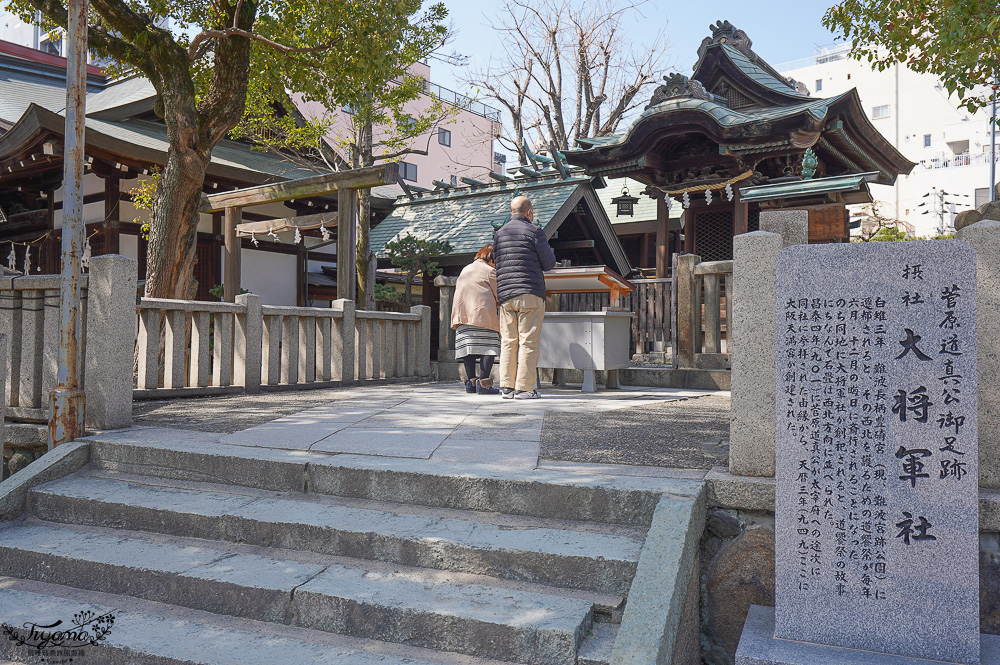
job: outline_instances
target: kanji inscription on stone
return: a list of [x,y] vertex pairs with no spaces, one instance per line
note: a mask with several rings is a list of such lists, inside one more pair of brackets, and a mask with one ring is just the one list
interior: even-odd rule
[[978,478],[975,253],[965,241],[942,240],[789,246],[780,253],[777,267],[776,396],[776,637],[958,663],[979,663],[978,546]]

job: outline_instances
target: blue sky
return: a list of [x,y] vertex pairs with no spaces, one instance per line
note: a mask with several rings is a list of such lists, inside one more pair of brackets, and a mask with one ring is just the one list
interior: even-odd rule
[[[811,56],[815,45],[825,45],[834,41],[834,36],[821,25],[822,16],[834,0],[769,0],[762,2],[719,0],[712,2],[682,2],[675,0],[653,0],[642,7],[642,16],[634,16],[628,25],[634,42],[638,44],[651,42],[660,30],[664,30],[669,43],[668,61],[672,66],[665,74],[675,70],[688,74],[696,59],[696,50],[702,39],[710,34],[709,25],[718,20],[727,20],[747,32],[753,43],[754,50],[772,65]],[[487,17],[494,16],[501,4],[500,0],[443,0],[458,33],[451,48],[470,57],[470,62],[486,62],[492,53],[499,53],[503,46],[488,26]],[[439,62],[432,62],[432,80],[448,88],[465,91],[459,80],[463,72]]]

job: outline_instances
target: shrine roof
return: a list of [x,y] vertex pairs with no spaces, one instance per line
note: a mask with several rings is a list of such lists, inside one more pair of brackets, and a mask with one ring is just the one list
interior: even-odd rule
[[879,174],[875,172],[869,172],[839,176],[777,183],[741,188],[740,197],[742,202],[755,202],[807,198],[830,195],[839,195],[845,198],[845,203],[872,203],[868,184],[876,181]]
[[491,242],[496,229],[510,218],[510,200],[517,195],[527,196],[533,204],[535,222],[551,237],[567,217],[581,203],[587,210],[586,220],[606,257],[610,256],[610,268],[627,273],[630,267],[601,202],[596,193],[592,177],[572,172],[565,179],[553,174],[535,178],[513,178],[505,181],[476,186],[451,188],[419,193],[410,198],[405,196],[398,199],[391,213],[371,230],[370,240],[372,252],[384,259],[384,244],[409,234],[432,240],[448,241],[453,248],[452,255],[474,254],[486,244]]

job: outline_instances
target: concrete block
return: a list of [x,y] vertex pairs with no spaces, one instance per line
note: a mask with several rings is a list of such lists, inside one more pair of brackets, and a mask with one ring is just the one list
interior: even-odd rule
[[699,544],[704,528],[706,508],[705,494],[701,492],[694,499],[663,496],[657,505],[645,542],[610,662],[614,665],[647,665],[651,663],[673,663],[694,665],[701,660],[697,621],[685,621],[685,614],[691,611],[692,584],[697,589]]
[[960,229],[956,237],[972,245],[976,254],[977,307],[978,371],[978,386],[979,478],[980,487],[1000,489],[1000,387],[1000,348],[994,341],[1000,339],[1000,220],[984,220]]
[[731,388],[732,394],[730,418],[730,471],[735,474],[753,476],[774,476],[775,409],[776,289],[776,262],[784,243],[781,235],[760,231],[734,236],[733,302],[730,308],[732,323],[730,331]]
[[0,521],[6,521],[15,518],[25,510],[28,493],[34,486],[60,478],[85,466],[89,460],[89,443],[78,441],[60,445],[0,483]]
[[430,352],[431,320],[431,308],[426,306],[413,306],[410,311],[415,314],[419,314],[421,318],[416,335],[414,352],[416,373],[418,376],[425,377],[430,375]]
[[809,214],[808,210],[768,210],[760,213],[759,231],[774,233],[782,237],[783,247],[799,244],[808,244],[808,226]]
[[[114,429],[132,426],[132,402],[137,266],[136,260],[117,255],[105,255],[93,258],[90,265],[86,327],[87,332],[86,371],[86,415],[87,425],[96,429]],[[155,358],[140,354],[140,369],[145,368],[152,385],[139,387],[156,387],[158,375],[158,351]],[[141,350],[150,351],[159,345],[159,315],[146,318],[155,321],[153,328],[156,342]]]
[[715,467],[705,477],[709,506],[735,509],[773,512],[775,504],[775,479],[771,477],[756,477],[732,474],[726,467]]
[[[877,665],[924,665],[936,661],[835,647],[774,638],[774,608],[754,605],[750,609],[736,656],[736,665],[854,665],[858,663]],[[980,634],[980,665],[1000,665],[1000,636]]]
[[245,392],[249,394],[259,393],[262,379],[262,353],[263,331],[262,301],[260,296],[250,293],[236,295],[235,302],[245,308],[244,313],[236,315],[234,371],[234,384],[244,386]]
[[332,308],[343,313],[341,318],[335,321],[333,327],[333,336],[334,370],[335,378],[340,380],[346,385],[354,382],[356,377],[355,366],[355,343],[356,313],[355,304],[352,300],[338,299],[332,303]]

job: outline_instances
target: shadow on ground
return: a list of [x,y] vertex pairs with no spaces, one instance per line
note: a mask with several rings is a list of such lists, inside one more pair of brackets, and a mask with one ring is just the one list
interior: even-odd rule
[[729,415],[730,399],[728,395],[711,395],[701,397],[591,414],[546,412],[543,423],[540,458],[592,463],[642,465],[705,469],[728,464],[729,442]]

